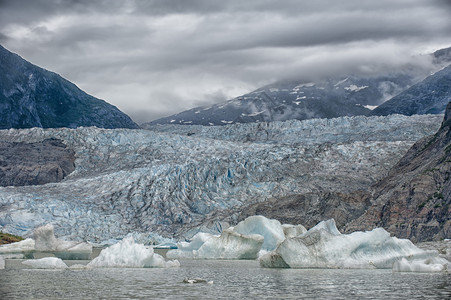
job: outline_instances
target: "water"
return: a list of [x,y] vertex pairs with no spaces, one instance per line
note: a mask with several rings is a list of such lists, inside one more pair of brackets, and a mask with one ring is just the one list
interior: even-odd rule
[[[85,269],[47,270],[25,269],[19,260],[8,260],[6,270],[0,270],[0,299],[241,299],[245,298],[256,299],[403,299],[451,299],[451,274],[394,273],[390,270],[336,270],[314,269],[270,269],[260,268],[257,261],[181,260],[181,267],[168,269]],[[213,279],[213,284],[187,284],[182,282],[185,277],[192,278],[198,277],[209,281]]]

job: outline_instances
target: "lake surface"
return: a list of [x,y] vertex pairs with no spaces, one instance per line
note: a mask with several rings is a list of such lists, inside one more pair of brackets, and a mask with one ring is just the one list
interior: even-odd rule
[[[20,260],[7,260],[6,269],[0,271],[0,299],[208,299],[372,299],[451,299],[451,274],[401,273],[394,273],[390,270],[336,270],[314,269],[271,269],[261,268],[257,261],[180,260],[180,268],[160,269],[77,269],[53,270],[27,269]],[[184,278],[201,278],[214,283],[212,284],[191,284],[183,283]],[[69,265],[80,262],[66,261]]]

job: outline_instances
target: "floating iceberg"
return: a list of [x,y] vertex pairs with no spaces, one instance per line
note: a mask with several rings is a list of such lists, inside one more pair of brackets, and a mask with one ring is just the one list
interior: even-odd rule
[[27,260],[22,262],[22,264],[29,266],[36,269],[65,269],[69,267],[59,258],[53,257],[44,257],[46,258],[37,259],[33,259]]
[[87,267],[97,268],[101,267],[144,268],[161,267],[159,268],[173,267],[181,266],[177,260],[171,261],[166,261],[161,255],[154,253],[153,249],[150,247],[135,243],[133,238],[129,237],[107,248],[102,250],[100,254],[87,265]]
[[0,255],[0,269],[5,269],[5,261],[4,257]]
[[222,232],[220,236],[213,235],[206,233],[198,233],[195,235],[190,243],[184,242],[177,244],[179,245],[178,249],[168,251],[166,255],[169,258],[191,258],[214,259],[256,259],[260,250],[264,240],[263,236],[255,234],[246,235],[235,232],[231,227]]
[[416,260],[410,261],[404,258],[395,262],[392,269],[395,272],[420,272],[424,273],[437,272],[441,272],[449,270],[451,266],[449,262],[446,259],[437,257],[438,258],[432,258],[421,260]]
[[281,224],[278,220],[271,219],[261,216],[252,216],[247,218],[243,221],[237,224],[233,229],[233,231],[241,234],[246,235],[258,234],[264,237],[264,241],[261,247],[262,250],[272,251],[283,241],[285,240],[285,236],[284,229]]
[[28,238],[19,242],[18,242],[2,245],[0,247],[0,254],[10,254],[19,253],[21,254],[26,253],[30,253],[35,251],[35,242],[32,238]]
[[276,250],[265,255],[260,258],[260,264],[264,267],[318,268],[392,268],[393,264],[403,258],[408,258],[412,260],[433,258],[438,256],[436,252],[426,251],[422,250],[417,247],[409,240],[390,237],[390,234],[382,228],[378,228],[365,232],[356,232],[349,234],[341,234],[336,227],[335,222],[333,219],[321,222],[307,232],[296,237],[288,238],[278,246]]
[[34,230],[35,246],[36,251],[52,252],[56,256],[62,259],[75,260],[85,260],[89,259],[92,253],[92,245],[83,242],[65,241],[57,239],[54,234],[54,228],[52,224],[48,224],[38,228]]
[[4,245],[0,246],[0,254],[7,254],[9,258],[24,258],[22,257],[32,258],[34,252],[48,252],[62,259],[75,260],[86,260],[90,258],[92,251],[92,245],[82,242],[65,241],[57,239],[54,235],[54,226],[49,224],[35,229],[34,234],[34,239],[28,238],[19,242]]
[[274,250],[277,246],[285,240],[286,236],[297,236],[307,230],[301,225],[290,225],[286,224],[282,225],[279,221],[266,218],[262,216],[252,216],[239,223],[234,227],[223,230],[220,236],[214,235],[207,233],[198,233],[192,238],[191,242],[184,242],[178,243],[178,249],[168,251],[167,257],[174,258],[194,258],[217,259],[256,259],[261,251],[265,252]]

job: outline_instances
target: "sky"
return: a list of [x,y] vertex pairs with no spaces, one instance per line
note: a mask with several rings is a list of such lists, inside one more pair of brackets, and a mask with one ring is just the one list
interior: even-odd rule
[[34,64],[57,73],[74,83],[87,93],[111,103],[129,115],[137,124],[149,121],[195,107],[222,102],[279,80],[323,78],[347,73],[368,74],[426,62],[413,58],[451,45],[451,0],[233,0],[45,0],[0,0],[0,44]]

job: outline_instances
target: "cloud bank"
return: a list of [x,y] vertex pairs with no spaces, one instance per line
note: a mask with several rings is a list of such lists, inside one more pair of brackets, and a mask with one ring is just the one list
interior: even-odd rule
[[[320,78],[331,74],[368,73],[395,68],[411,63],[413,56],[451,46],[451,1],[439,0],[406,0],[390,1],[348,0],[344,1],[326,0],[293,0],[271,1],[267,0],[227,1],[206,0],[100,1],[84,1],[40,0],[28,1],[0,0],[0,43],[33,63],[58,73],[89,93],[116,105],[139,123],[201,105],[216,103],[248,92],[265,84],[288,78]],[[417,59],[415,63],[428,63]]]

